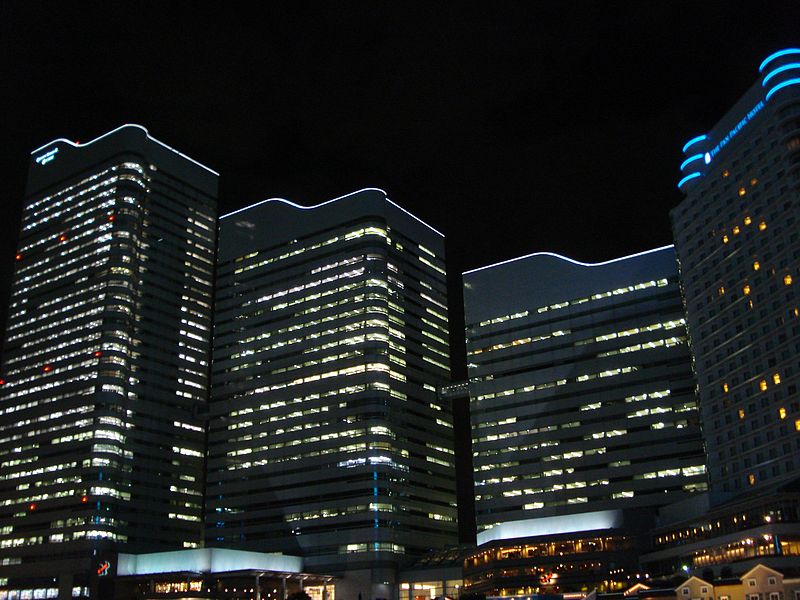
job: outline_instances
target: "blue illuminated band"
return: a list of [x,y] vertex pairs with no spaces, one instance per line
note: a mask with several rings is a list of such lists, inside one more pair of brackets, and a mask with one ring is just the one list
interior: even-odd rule
[[761,64],[759,68],[759,72],[763,72],[765,66],[770,62],[775,59],[785,55],[794,54],[800,54],[800,49],[794,48],[789,48],[774,53],[766,58]]
[[683,186],[688,181],[701,176],[701,172],[695,172],[686,176],[682,179],[679,182],[677,186],[679,188]]
[[789,63],[772,71],[767,75],[766,75],[762,81],[762,87],[766,86],[767,82],[774,76],[782,72],[793,69],[800,69],[800,63]]
[[706,135],[701,135],[696,137],[689,140],[684,146],[682,150],[685,153],[689,147],[708,138],[708,136]]
[[800,78],[794,78],[785,81],[772,88],[767,94],[765,100],[769,100],[772,95],[779,90],[786,87],[793,85],[800,85]]
[[680,170],[683,171],[686,166],[687,165],[692,162],[703,158],[704,154],[696,154],[692,156],[691,156],[684,161],[680,166]]

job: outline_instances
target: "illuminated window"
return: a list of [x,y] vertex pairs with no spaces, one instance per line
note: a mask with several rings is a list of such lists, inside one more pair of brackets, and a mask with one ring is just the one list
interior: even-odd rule
[[776,385],[781,383],[780,373],[775,373],[773,376],[773,381]]
[[740,187],[738,193],[740,197],[745,195],[746,194],[746,190],[744,187]]
[[738,416],[740,420],[745,418],[745,413],[743,409],[738,409]]
[[723,177],[726,178],[729,176],[729,172],[727,169],[723,171],[722,174]]
[[751,186],[755,186],[758,182],[758,179],[756,178],[751,178],[750,183]]
[[795,427],[796,431],[800,431],[800,419],[796,420],[795,421]]
[[758,226],[758,227],[760,231],[764,231],[767,227],[765,221],[761,221]]
[[748,474],[748,482],[751,486],[755,485],[755,475],[753,474]]
[[785,408],[784,407],[780,407],[778,410],[779,418],[782,420],[786,418],[787,414],[787,412]]
[[754,261],[753,265],[753,269],[754,271],[758,271],[760,269],[760,265],[759,261]]
[[750,286],[746,284],[743,288],[743,292],[745,295],[749,295],[751,290]]
[[727,244],[729,241],[729,239],[727,235],[723,235],[722,240],[724,244]]
[[789,274],[788,274],[784,276],[783,281],[786,286],[787,284],[787,286],[792,284],[792,276]]
[[720,286],[718,289],[718,294],[719,296],[723,296],[725,294],[725,290],[724,286]]
[[752,222],[752,220],[750,216],[745,216],[744,219],[744,224],[746,225],[750,225]]
[[762,391],[766,391],[768,386],[766,380],[761,380],[759,384],[759,389]]
[[733,227],[732,231],[734,235],[738,235],[740,233],[740,229],[738,225],[737,225]]
[[722,387],[724,392],[726,393],[729,391],[729,387],[728,383],[723,383]]

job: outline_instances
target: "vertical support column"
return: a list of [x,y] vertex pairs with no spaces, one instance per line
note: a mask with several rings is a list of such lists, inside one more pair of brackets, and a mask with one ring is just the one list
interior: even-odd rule
[[288,577],[284,576],[281,579],[281,596],[282,600],[286,600],[287,596],[287,578]]
[[261,596],[260,579],[261,574],[257,574],[255,577],[255,600],[261,600]]
[[74,581],[72,573],[61,573],[58,578],[59,590],[59,598],[69,599],[72,598],[72,589]]

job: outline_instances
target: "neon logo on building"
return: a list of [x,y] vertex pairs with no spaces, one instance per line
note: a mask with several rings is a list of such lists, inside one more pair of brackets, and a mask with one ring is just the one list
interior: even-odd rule
[[41,155],[35,158],[35,162],[43,166],[44,165],[53,160],[54,160],[55,156],[59,149],[60,148],[56,147]]
[[709,164],[719,151],[739,133],[760,111],[765,105],[764,101],[759,101],[737,124],[734,128],[729,131],[727,135],[718,142],[715,147],[705,154],[704,159],[705,164]]

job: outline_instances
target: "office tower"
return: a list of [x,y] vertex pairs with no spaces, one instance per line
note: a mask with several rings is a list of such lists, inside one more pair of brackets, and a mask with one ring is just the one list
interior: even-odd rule
[[651,525],[655,508],[707,487],[692,374],[673,247],[665,247],[603,263],[585,264],[550,253],[538,253],[464,273],[464,291],[479,552],[468,563],[464,584],[490,595],[580,590],[584,587],[612,590],[626,584],[626,578],[635,568],[639,537]]
[[192,547],[201,543],[204,433],[200,412],[206,404],[215,244],[217,173],[152,138],[140,125],[125,125],[85,144],[58,139],[33,151],[21,228],[4,350],[0,402],[0,580],[9,597],[38,598],[111,597],[102,584],[113,576],[115,552]]
[[437,385],[448,379],[448,329],[443,236],[387,198],[381,190],[366,189],[309,208],[281,200],[266,200],[220,218],[209,438],[207,505],[207,544],[303,555],[307,571],[351,574],[351,579],[337,583],[336,595],[389,598],[398,563],[456,540],[451,413],[437,398]]
[[800,210],[800,62],[800,48],[773,53],[761,63],[759,79],[709,133],[697,136],[685,143],[680,188],[687,196],[671,213],[699,389],[699,404],[707,451],[711,489],[715,496],[764,489],[798,475],[800,442],[800,399],[797,393],[800,345],[799,246],[797,227]]

